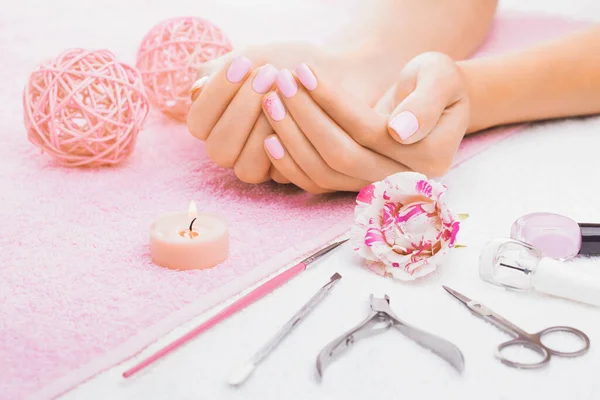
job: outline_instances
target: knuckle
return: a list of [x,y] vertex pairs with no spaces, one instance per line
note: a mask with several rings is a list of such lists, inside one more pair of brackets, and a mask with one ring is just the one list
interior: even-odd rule
[[413,59],[414,62],[422,65],[433,66],[437,67],[438,66],[454,65],[453,59],[448,55],[441,52],[431,51],[426,52],[422,53]]
[[353,139],[355,139],[357,143],[365,147],[371,148],[375,146],[380,142],[380,138],[378,138],[378,132],[373,129],[369,127],[360,127],[353,133]]
[[357,159],[355,155],[355,150],[347,146],[343,146],[336,152],[331,154],[327,162],[330,167],[339,172],[349,174],[355,169]]
[[275,176],[270,178],[278,184],[287,185],[291,183],[291,181],[282,176]]
[[335,185],[329,174],[324,174],[317,173],[313,174],[309,174],[309,176],[319,188],[333,188]]
[[284,183],[282,182],[281,181],[282,176],[275,168],[271,168],[269,171],[269,178],[275,182],[280,183]]
[[216,141],[210,140],[210,136],[206,143],[206,152],[209,158],[218,165],[224,168],[231,168],[234,166],[235,158],[232,154],[223,149],[227,146],[222,146]]
[[275,174],[271,174],[271,179],[275,182],[281,184],[286,184],[291,183],[282,176]]
[[249,167],[238,162],[234,167],[234,172],[240,181],[250,184],[257,184],[265,182],[269,178],[267,174],[263,172]]

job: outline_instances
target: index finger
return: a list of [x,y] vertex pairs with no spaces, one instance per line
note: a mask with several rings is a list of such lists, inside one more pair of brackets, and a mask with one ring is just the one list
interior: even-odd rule
[[218,121],[229,104],[250,73],[252,64],[250,60],[240,55],[225,67],[221,69],[207,81],[205,82],[199,95],[191,105],[187,118],[187,125],[189,130],[192,135],[202,140],[206,140],[212,129]]
[[355,96],[345,90],[339,85],[335,84],[316,69],[304,63],[295,68],[295,74],[301,84],[305,87],[312,98],[342,129],[350,134],[361,145],[368,147],[374,135],[378,136],[377,132],[386,132],[387,122],[387,116],[381,115]]

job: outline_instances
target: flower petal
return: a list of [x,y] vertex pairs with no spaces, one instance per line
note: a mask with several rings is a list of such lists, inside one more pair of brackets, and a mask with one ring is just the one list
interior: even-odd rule
[[358,194],[356,200],[358,203],[362,203],[371,204],[375,194],[375,185],[371,184],[362,189]]
[[373,246],[381,243],[385,243],[387,244],[383,235],[383,233],[380,228],[376,227],[372,227],[367,230],[364,240],[365,245],[369,247],[373,247]]
[[431,184],[426,180],[419,180],[416,184],[416,192],[419,194],[427,196],[429,198],[431,198],[433,189]]

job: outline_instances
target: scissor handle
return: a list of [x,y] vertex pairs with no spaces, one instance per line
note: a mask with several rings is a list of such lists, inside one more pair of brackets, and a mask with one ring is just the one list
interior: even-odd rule
[[[552,355],[564,357],[574,357],[582,355],[587,352],[590,346],[590,341],[587,335],[583,332],[575,328],[564,326],[553,326],[534,334],[529,334],[526,336],[520,336],[515,339],[506,342],[499,345],[496,352],[496,356],[500,361],[509,366],[517,368],[530,369],[540,368],[548,363]],[[542,340],[543,336],[554,332],[561,332],[575,336],[580,339],[582,343],[582,347],[576,350],[567,352],[558,350],[543,344]],[[507,358],[501,352],[509,347],[522,346],[534,351],[543,357],[542,361],[529,363],[514,361]]]
[[[543,345],[539,341],[528,338],[523,338],[520,337],[500,344],[497,348],[495,356],[505,365],[515,368],[526,369],[536,369],[545,366],[549,361],[551,357],[549,350]],[[502,353],[502,351],[508,348],[519,346],[525,347],[541,355],[544,358],[538,362],[529,363],[514,361],[505,357]]]
[[[590,339],[585,333],[575,328],[564,326],[553,326],[531,335],[535,340],[545,348],[552,355],[564,357],[576,357],[585,354],[588,350],[590,346]],[[574,336],[581,340],[582,346],[581,348],[573,351],[567,351],[567,352],[558,350],[547,345],[542,342],[542,338],[546,335],[554,332],[560,332]]]

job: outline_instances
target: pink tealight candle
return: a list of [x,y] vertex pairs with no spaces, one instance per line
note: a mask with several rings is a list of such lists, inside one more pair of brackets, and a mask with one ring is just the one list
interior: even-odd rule
[[197,213],[195,203],[191,202],[188,212],[171,213],[160,216],[151,226],[150,237],[150,248],[153,261],[160,266],[177,270],[208,269],[226,260],[229,252],[229,233],[227,223],[222,219],[214,215],[205,213]]

